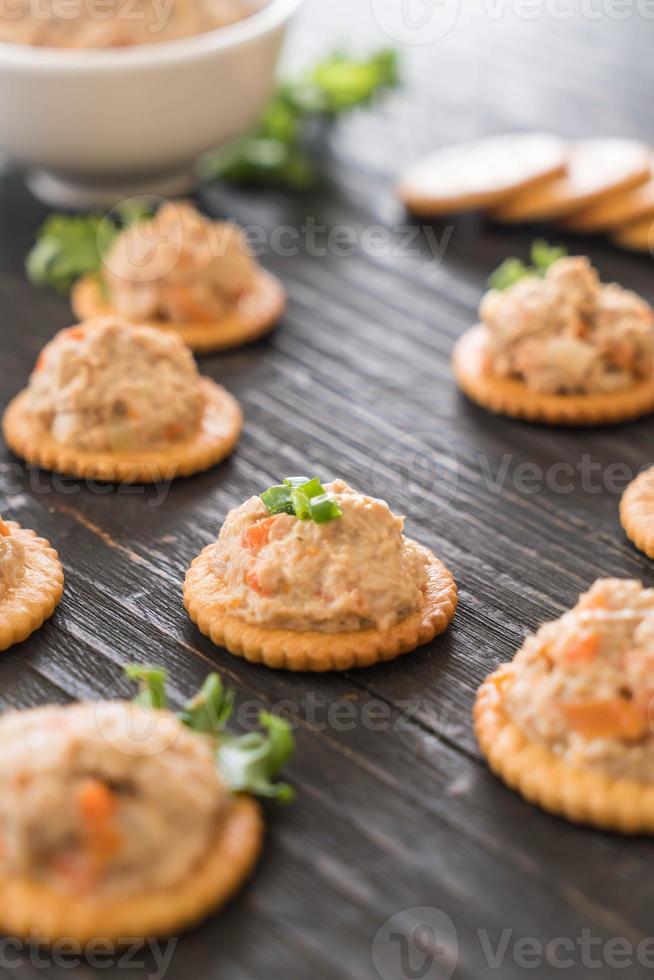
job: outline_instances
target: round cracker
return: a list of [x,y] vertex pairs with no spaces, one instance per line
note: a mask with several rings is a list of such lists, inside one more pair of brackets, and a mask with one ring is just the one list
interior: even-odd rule
[[59,603],[63,594],[64,574],[58,555],[47,540],[37,536],[33,530],[24,529],[14,521],[5,521],[13,537],[24,545],[25,562],[23,569],[8,591],[0,600],[0,652],[24,640],[42,625],[52,614]]
[[628,421],[654,412],[654,380],[639,382],[626,390],[599,394],[544,394],[530,390],[523,381],[492,375],[487,368],[487,329],[482,323],[466,331],[456,344],[453,357],[453,369],[459,387],[472,401],[491,412],[523,420],[554,425],[593,426]]
[[[157,321],[137,324],[153,327],[179,335],[191,350],[197,353],[205,353],[236,348],[255,341],[272,330],[284,313],[286,306],[286,293],[278,278],[259,268],[254,286],[238,303],[229,314],[217,321],[205,323],[172,323]],[[111,303],[103,296],[101,285],[97,279],[87,275],[74,286],[71,296],[72,310],[80,320],[109,315],[119,315]]]
[[635,188],[611,195],[590,206],[572,214],[561,223],[564,229],[579,233],[591,233],[609,231],[620,228],[620,226],[647,218],[654,219],[654,176],[650,170],[650,179]]
[[404,205],[411,211],[422,215],[436,215],[497,205],[513,193],[539,184],[565,172],[567,157],[566,145],[558,137],[535,133],[497,136],[445,148],[428,157],[408,170],[400,180],[397,192]]
[[249,876],[260,854],[263,837],[263,825],[259,805],[248,796],[236,796],[216,835],[214,842],[188,880],[169,887],[136,894],[103,897],[86,893],[76,895],[56,891],[43,883],[19,876],[0,876],[0,927],[5,935],[28,940],[38,935],[39,941],[50,944],[60,939],[74,939],[83,946],[101,939],[116,943],[130,943],[135,940],[175,935],[202,920],[229,900]]
[[622,526],[629,539],[643,552],[649,557],[654,559],[654,466],[642,473],[628,486],[623,495],[620,506],[620,518]]
[[515,790],[528,801],[551,813],[574,822],[627,834],[654,833],[654,785],[615,778],[597,771],[573,766],[529,738],[510,718],[503,706],[504,692],[513,679],[512,665],[504,665],[484,681],[478,692],[474,709],[475,730],[480,747],[491,768],[510,788]]
[[570,148],[567,174],[535,187],[518,193],[489,212],[489,217],[495,221],[513,223],[557,219],[647,181],[650,174],[651,153],[648,147],[635,141],[616,139],[590,139],[577,142]]
[[632,222],[614,230],[611,236],[612,241],[619,246],[633,251],[637,251],[654,255],[654,217],[646,217],[636,221]]
[[387,661],[429,642],[447,628],[455,613],[458,600],[456,583],[448,570],[427,548],[422,548],[426,558],[428,579],[419,608],[386,632],[374,628],[336,633],[265,628],[248,623],[237,615],[226,613],[224,607],[216,601],[216,595],[222,591],[222,584],[216,572],[214,558],[219,543],[215,542],[205,548],[193,562],[187,573],[184,585],[184,604],[192,620],[213,643],[253,663],[261,663],[273,669],[319,672],[369,666],[380,661]]
[[66,446],[58,442],[35,421],[29,410],[27,392],[23,391],[8,405],[3,418],[3,430],[6,442],[13,452],[31,464],[52,471],[84,479],[126,483],[158,483],[203,471],[223,460],[232,452],[239,439],[242,427],[242,413],[238,402],[223,388],[204,376],[200,381],[205,397],[205,406],[199,428],[191,438],[174,442],[165,447],[149,451],[134,451],[93,453]]

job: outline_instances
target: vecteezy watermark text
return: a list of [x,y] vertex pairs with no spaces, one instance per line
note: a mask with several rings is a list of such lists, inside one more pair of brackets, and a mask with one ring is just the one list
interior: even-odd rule
[[175,937],[165,941],[144,937],[125,937],[114,941],[100,935],[83,944],[73,937],[60,937],[53,939],[34,929],[25,940],[6,936],[0,938],[0,969],[11,971],[29,966],[35,969],[75,969],[84,965],[100,971],[113,968],[139,970],[144,980],[163,980],[169,970],[178,941]]
[[[525,935],[510,927],[494,930],[479,927],[471,932],[468,924],[466,930],[466,964],[479,958],[485,965],[484,975],[497,971],[498,976],[510,965],[526,971],[542,970],[555,971],[573,971],[572,976],[578,976],[580,968],[586,971],[622,971],[636,967],[646,970],[654,970],[654,936],[646,936],[638,940],[622,936],[605,937],[597,934],[590,928],[584,928],[574,935],[558,935],[549,937]],[[417,907],[403,910],[393,915],[380,926],[372,941],[371,957],[380,980],[448,980],[455,976],[459,963],[459,935],[453,919],[443,910],[433,907]]]

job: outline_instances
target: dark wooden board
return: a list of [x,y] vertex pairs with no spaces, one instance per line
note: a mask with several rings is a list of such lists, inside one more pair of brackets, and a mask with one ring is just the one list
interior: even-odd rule
[[[496,228],[472,217],[429,227],[403,248],[407,219],[392,198],[391,183],[401,165],[434,146],[484,133],[537,127],[572,135],[652,136],[650,22],[634,13],[626,19],[492,17],[482,8],[461,11],[456,27],[438,44],[404,48],[407,85],[372,113],[358,114],[323,144],[325,183],[309,196],[210,189],[200,199],[206,210],[261,228],[267,239],[283,224],[299,230],[309,220],[329,231],[346,224],[360,243],[352,255],[318,254],[304,242],[293,257],[267,247],[263,259],[289,286],[290,309],[277,334],[248,350],[202,359],[202,370],[229,387],[245,407],[246,431],[235,457],[214,471],[173,485],[163,500],[157,491],[98,492],[25,469],[0,449],[0,510],[43,533],[59,548],[67,574],[66,598],[52,621],[26,643],[0,657],[0,706],[28,706],[71,698],[127,695],[120,665],[136,660],[158,661],[170,669],[176,700],[195,688],[208,670],[217,666],[237,689],[240,707],[282,708],[296,722],[298,749],[289,774],[299,793],[292,808],[266,807],[269,831],[265,855],[254,880],[228,909],[179,942],[167,976],[197,980],[360,980],[377,977],[372,957],[373,938],[390,916],[423,905],[448,914],[459,936],[455,978],[524,976],[512,944],[521,937],[609,940],[621,937],[634,944],[652,934],[650,868],[652,844],[573,827],[526,805],[497,782],[481,761],[469,718],[476,688],[486,674],[513,653],[526,631],[561,613],[598,574],[633,575],[653,584],[652,565],[630,547],[621,532],[616,511],[625,475],[611,467],[623,463],[633,473],[652,460],[653,421],[594,431],[546,429],[491,418],[458,396],[447,365],[454,340],[473,320],[487,273],[507,254],[525,254],[535,230]],[[454,571],[460,586],[461,607],[451,630],[428,648],[384,667],[327,677],[294,676],[248,665],[213,648],[188,621],[181,606],[181,579],[193,556],[213,537],[228,509],[288,471],[338,475],[389,500],[407,519],[409,532],[436,550]],[[45,210],[31,199],[15,174],[0,182],[0,392],[3,404],[22,387],[42,342],[71,320],[66,300],[30,288],[21,265]],[[288,51],[296,64],[349,37],[367,46],[387,43],[365,4],[307,2]],[[627,255],[598,240],[567,241],[592,256],[605,278],[619,280],[654,300],[651,260]],[[392,230],[392,246],[383,253],[360,248],[362,234],[374,224]],[[498,974],[484,955],[483,934],[495,948],[509,929],[508,951]],[[19,970],[0,955],[0,972],[36,978],[42,970],[26,961]],[[566,492],[557,492],[552,467],[561,462],[573,468]],[[148,969],[112,966],[104,976],[142,977]],[[646,966],[633,961],[620,975],[646,976]],[[544,962],[530,973],[556,977],[562,972]],[[615,975],[605,956],[592,976]],[[433,262],[432,247],[445,240],[443,262]],[[571,976],[588,975],[578,951]],[[440,978],[453,955],[451,944],[442,956]],[[51,965],[53,977],[71,972]]]

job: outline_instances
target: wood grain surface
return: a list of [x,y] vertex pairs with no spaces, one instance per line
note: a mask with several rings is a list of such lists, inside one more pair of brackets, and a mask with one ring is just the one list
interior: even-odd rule
[[[472,217],[428,226],[407,240],[408,221],[390,192],[399,168],[434,147],[486,133],[537,128],[574,136],[604,134],[654,138],[650,22],[634,12],[624,19],[573,17],[492,15],[484,5],[461,10],[455,28],[438,43],[403,47],[406,84],[373,112],[356,114],[319,145],[325,181],[308,196],[211,188],[199,200],[208,211],[261,230],[266,242],[262,262],[286,281],[290,297],[289,313],[274,336],[246,350],[202,359],[201,370],[233,391],[245,409],[245,433],[235,457],[215,470],[165,489],[86,487],[25,468],[0,448],[0,507],[5,515],[39,531],[59,549],[67,575],[65,599],[52,620],[26,643],[0,657],[0,707],[25,707],[69,699],[128,695],[121,665],[138,659],[167,666],[176,702],[195,689],[207,671],[216,667],[236,689],[243,713],[256,705],[283,711],[296,723],[297,753],[287,773],[297,788],[297,802],[289,808],[267,806],[268,844],[256,878],[224,913],[179,941],[167,975],[175,980],[400,980],[404,977],[648,976],[652,969],[635,961],[618,971],[608,964],[602,943],[620,938],[634,944],[652,935],[651,840],[625,839],[567,825],[532,808],[500,785],[480,759],[470,723],[475,689],[486,674],[511,656],[527,630],[563,612],[598,575],[636,576],[653,585],[652,565],[626,542],[618,524],[618,501],[628,477],[653,460],[654,420],[593,431],[548,429],[492,418],[461,398],[448,369],[453,342],[474,319],[486,276],[506,254],[525,255],[535,229],[502,229]],[[341,476],[406,514],[408,532],[436,551],[459,580],[461,605],[453,627],[430,646],[387,666],[336,676],[295,676],[250,666],[212,647],[187,619],[180,600],[183,575],[192,558],[213,539],[228,509],[290,471]],[[0,388],[3,404],[23,386],[41,345],[72,319],[65,299],[29,287],[22,262],[44,213],[14,173],[0,181]],[[343,41],[366,47],[389,43],[371,14],[376,4],[307,0],[288,49],[288,65],[297,64]],[[458,955],[451,936],[426,973],[397,972],[394,940],[374,938],[390,917],[416,906],[442,910],[457,930]],[[600,240],[556,237],[593,258],[605,279],[616,279],[654,301],[651,260],[622,253]],[[523,937],[565,938],[575,944],[574,966],[562,970],[544,961],[527,971],[513,945]],[[15,967],[1,954],[0,974],[36,978],[44,971],[28,962]],[[101,972],[106,978],[146,976],[155,966],[115,965]],[[590,934],[599,968],[581,962],[578,942]],[[496,948],[509,935],[501,969],[492,969],[485,948]],[[275,246],[273,235],[282,225],[296,230],[299,244],[293,255],[288,236]],[[392,236],[383,248],[369,237],[377,226]],[[90,978],[96,970],[84,964],[71,972]],[[72,970],[49,966],[53,978]]]

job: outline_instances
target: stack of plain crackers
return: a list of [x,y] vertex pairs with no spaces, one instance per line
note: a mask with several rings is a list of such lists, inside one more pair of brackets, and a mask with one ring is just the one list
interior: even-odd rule
[[607,234],[613,242],[627,249],[654,253],[654,156],[649,147],[635,140],[610,138],[582,140],[571,144],[549,134],[514,134],[493,137],[442,149],[410,168],[401,179],[397,189],[398,195],[410,212],[420,216],[437,217],[465,211],[482,210],[491,220],[503,223],[525,223],[551,221],[570,232]]

